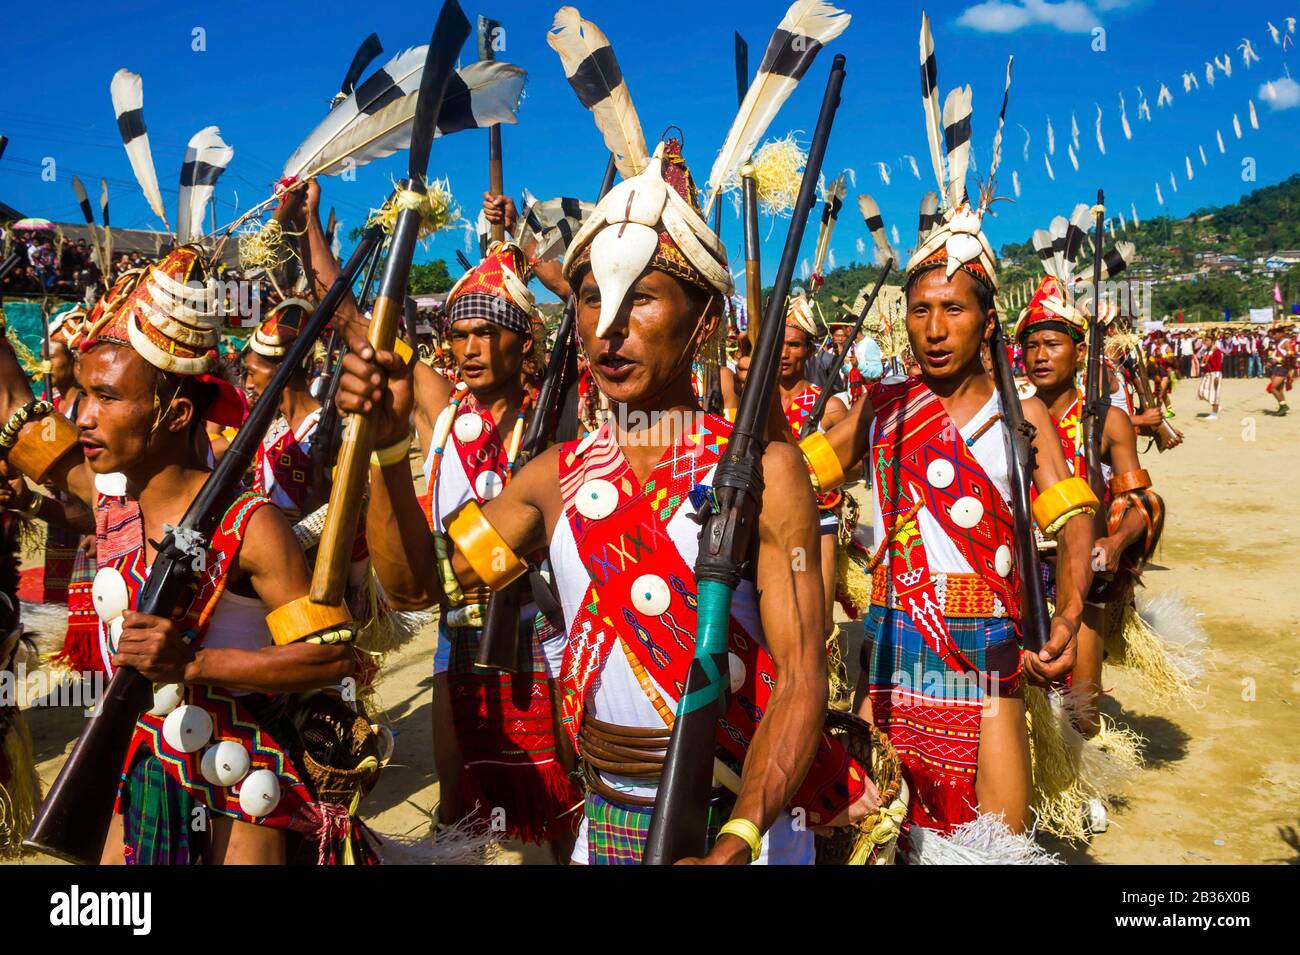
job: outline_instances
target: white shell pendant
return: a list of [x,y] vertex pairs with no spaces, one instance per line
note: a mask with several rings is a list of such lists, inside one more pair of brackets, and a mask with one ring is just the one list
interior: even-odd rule
[[984,507],[978,499],[970,496],[963,496],[954,503],[950,511],[953,522],[963,529],[971,529],[979,524],[984,514]]
[[97,492],[110,497],[126,497],[127,484],[126,477],[122,472],[109,472],[102,474],[95,474],[94,479],[94,485]]
[[575,507],[582,516],[590,520],[599,520],[609,516],[616,509],[618,501],[618,491],[611,482],[601,479],[593,479],[584,483],[578,490],[575,497]]
[[100,620],[107,623],[123,615],[129,607],[129,597],[125,580],[120,571],[113,567],[103,567],[98,570],[92,585],[92,597],[96,612]]
[[1028,379],[1016,378],[1016,388],[1018,396],[1021,400],[1027,400],[1036,395],[1037,389]]
[[475,489],[477,494],[485,500],[490,500],[499,495],[504,485],[502,478],[496,471],[490,470],[479,474],[475,481]]
[[107,643],[110,654],[116,654],[119,646],[124,624],[124,616],[119,616],[108,622],[107,627]]
[[1004,544],[1000,546],[995,553],[994,567],[998,575],[1004,578],[1008,576],[1011,572],[1013,564],[1013,557],[1010,547]]
[[951,462],[943,458],[936,458],[928,464],[926,474],[928,483],[937,490],[949,487],[955,478],[955,469]]
[[184,699],[184,685],[176,683],[155,685],[153,692],[153,704],[148,711],[149,715],[160,716],[166,716],[183,703]]
[[230,787],[238,783],[248,774],[251,763],[251,759],[246,749],[239,743],[229,740],[224,740],[210,747],[205,751],[201,760],[200,771],[205,780],[214,785]]
[[457,416],[453,425],[453,431],[458,442],[463,444],[477,440],[483,431],[483,421],[478,413],[472,411]]
[[208,743],[212,737],[213,725],[211,716],[200,707],[193,705],[182,705],[171,711],[164,721],[162,733],[165,742],[174,749],[187,753],[196,752]]
[[258,769],[249,774],[243,781],[239,790],[239,799],[241,810],[247,815],[254,818],[261,818],[274,810],[280,800],[280,787],[276,775],[268,769]]
[[733,694],[738,692],[743,685],[746,677],[746,669],[742,660],[736,654],[728,652],[728,657],[730,688]]
[[636,578],[631,587],[631,599],[635,609],[644,616],[657,617],[669,608],[671,601],[671,591],[663,578],[656,575],[648,574]]

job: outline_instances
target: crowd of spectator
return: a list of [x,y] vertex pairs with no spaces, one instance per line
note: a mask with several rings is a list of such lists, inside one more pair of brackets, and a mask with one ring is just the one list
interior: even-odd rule
[[1222,355],[1222,373],[1225,378],[1262,378],[1266,376],[1273,343],[1266,326],[1238,329],[1222,328],[1211,331],[1195,329],[1167,329],[1162,334],[1149,336],[1146,343],[1147,355],[1154,360],[1163,360],[1181,378],[1199,378],[1216,340]]
[[0,291],[4,295],[55,295],[79,299],[87,297],[87,289],[93,290],[91,297],[96,295],[121,272],[147,264],[148,258],[140,252],[124,252],[114,255],[107,283],[96,260],[96,254],[87,239],[62,237],[54,230],[6,230],[0,225],[0,248],[6,253],[19,253],[19,263],[4,279]]

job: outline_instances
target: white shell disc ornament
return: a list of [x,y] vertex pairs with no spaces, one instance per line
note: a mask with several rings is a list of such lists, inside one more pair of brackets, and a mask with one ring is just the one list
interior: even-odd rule
[[171,711],[164,720],[162,732],[164,740],[171,748],[187,753],[197,752],[212,739],[213,723],[210,715],[200,707],[193,705],[182,705]]
[[184,685],[176,683],[155,685],[153,692],[153,703],[148,712],[151,716],[166,716],[183,703],[185,694]]
[[669,608],[671,601],[671,592],[667,583],[660,576],[649,574],[640,576],[633,582],[630,592],[631,600],[638,613],[651,617],[658,617]]
[[984,514],[984,506],[978,499],[970,496],[963,496],[953,503],[950,512],[953,522],[963,529],[971,529],[979,524]]
[[589,520],[599,520],[609,516],[616,509],[618,502],[618,492],[616,487],[607,480],[597,478],[587,481],[579,487],[575,497],[575,507],[581,515]]
[[1008,577],[1011,572],[1013,564],[1013,559],[1011,549],[1005,544],[1000,546],[995,553],[994,563],[995,569],[999,576],[1004,578]]
[[260,818],[272,812],[278,804],[281,794],[278,779],[274,773],[267,769],[259,769],[250,773],[243,781],[239,789],[239,799],[241,810],[247,815],[254,818]]
[[458,442],[463,444],[474,441],[482,434],[484,426],[482,419],[477,413],[471,412],[458,415],[453,424],[453,431]]
[[123,615],[129,607],[129,596],[126,583],[122,574],[115,567],[102,567],[97,572],[92,585],[92,597],[97,615],[101,621],[109,622]]
[[237,784],[248,774],[251,764],[251,759],[245,747],[236,741],[223,740],[205,750],[201,761],[200,770],[203,777],[211,784],[228,787]]
[[928,464],[926,474],[928,483],[933,487],[939,489],[947,488],[953,481],[955,477],[955,469],[951,462],[943,458],[936,458]]
[[477,494],[485,500],[490,500],[499,495],[505,485],[500,474],[493,470],[488,470],[479,474],[475,481],[475,489]]
[[730,689],[733,694],[737,693],[743,687],[746,676],[746,668],[742,660],[735,653],[728,653],[728,658]]

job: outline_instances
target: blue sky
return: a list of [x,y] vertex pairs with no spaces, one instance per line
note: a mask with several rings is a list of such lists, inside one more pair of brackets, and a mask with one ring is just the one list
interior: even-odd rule
[[[1273,43],[1269,20],[1286,36],[1288,16],[1300,16],[1300,2],[1109,0],[990,0],[926,4],[935,32],[941,90],[969,82],[974,88],[974,137],[979,171],[986,175],[1007,54],[1017,57],[997,192],[1012,197],[1012,170],[1021,178],[1020,200],[1000,204],[988,230],[995,245],[1025,239],[1032,229],[1105,187],[1110,210],[1148,217],[1230,202],[1259,186],[1278,182],[1300,168],[1300,86],[1290,79],[1296,50]],[[136,186],[115,125],[107,86],[119,66],[143,74],[147,125],[170,219],[184,144],[202,126],[217,124],[236,156],[217,190],[219,222],[265,197],[289,153],[320,119],[360,39],[377,30],[388,56],[428,40],[438,5],[397,0],[344,3],[327,0],[292,8],[236,0],[218,5],[142,2],[127,4],[65,0],[52,15],[39,4],[11,7],[0,42],[0,131],[11,139],[0,165],[0,199],[30,215],[79,221],[69,178],[77,173],[97,200],[99,177],[108,177],[115,226],[157,227]],[[917,203],[933,185],[920,110],[917,43],[921,4],[844,2],[854,21],[818,60],[768,133],[811,132],[833,52],[848,56],[848,79],[826,162],[827,173],[852,167],[858,181],[831,247],[838,265],[859,259],[857,239],[868,239],[852,197],[870,191],[907,249],[914,241]],[[685,130],[685,156],[702,181],[736,111],[731,31],[749,41],[752,69],[787,5],[783,0],[656,0],[651,5],[590,0],[578,8],[610,36],[649,139],[672,123]],[[595,194],[605,158],[590,115],[578,103],[544,37],[557,4],[493,0],[481,8],[464,1],[465,12],[499,18],[507,30],[505,58],[530,72],[518,125],[504,129],[506,190],[517,196],[524,186],[538,196]],[[486,134],[470,131],[435,141],[430,172],[449,178],[457,199],[472,214],[486,185]],[[404,153],[358,170],[356,182],[324,181],[324,195],[348,228],[357,225],[405,170]],[[421,255],[451,258],[465,236],[438,236]],[[729,209],[722,230],[735,264],[739,257],[738,224]],[[1054,181],[1049,180],[1043,158],[1049,114],[1055,130]],[[1080,126],[1079,172],[1067,157],[1072,110]],[[1230,57],[1232,74],[1207,84],[1205,62]],[[779,224],[764,248],[769,276],[785,236]],[[1102,107],[1106,156],[1099,153],[1095,131],[1097,103]],[[58,163],[55,182],[41,181],[41,162],[50,156]],[[1121,93],[1134,137],[1126,141],[1119,123]],[[1260,59],[1247,68],[1239,47],[1245,37]],[[1153,121],[1138,119],[1139,86],[1149,102]],[[192,50],[194,28],[205,30],[206,51]],[[1200,88],[1184,93],[1184,71],[1193,73]],[[1247,102],[1254,99],[1260,129],[1250,127]],[[904,155],[916,156],[922,179],[915,178]],[[1157,107],[1161,82],[1174,102]],[[888,164],[891,183],[884,185],[876,164]],[[1239,115],[1243,139],[1232,133],[1232,114]],[[804,253],[810,257],[816,232],[808,230]],[[476,57],[472,37],[463,52],[466,62]],[[1219,154],[1215,131],[1222,132],[1227,154]],[[1256,180],[1242,180],[1247,159]]]

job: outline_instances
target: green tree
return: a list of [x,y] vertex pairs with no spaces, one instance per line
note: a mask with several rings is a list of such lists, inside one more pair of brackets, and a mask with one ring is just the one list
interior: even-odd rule
[[448,292],[454,284],[445,259],[435,259],[430,262],[412,265],[408,287],[411,295]]

